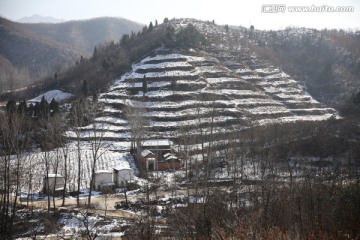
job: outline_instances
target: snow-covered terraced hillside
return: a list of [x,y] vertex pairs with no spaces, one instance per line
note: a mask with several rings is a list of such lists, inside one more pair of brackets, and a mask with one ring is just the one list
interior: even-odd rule
[[[227,33],[223,27],[210,23],[186,19],[178,19],[170,21],[177,30],[191,23],[207,36],[212,43],[203,53],[192,50],[181,52],[169,49],[158,49],[138,63],[134,64],[132,70],[119,79],[110,87],[109,91],[100,95],[99,100],[104,106],[104,112],[95,120],[103,125],[102,131],[105,139],[121,143],[128,142],[131,137],[131,130],[124,110],[126,106],[143,107],[143,117],[148,119],[145,129],[144,138],[172,138],[176,144],[178,138],[186,131],[197,139],[193,145],[213,137],[209,135],[217,135],[215,141],[221,144],[226,144],[227,133],[239,131],[250,126],[288,122],[303,121],[319,121],[328,119],[337,114],[335,110],[324,106],[308,95],[296,81],[280,69],[259,58],[247,48],[241,45],[239,32],[231,29]],[[82,128],[81,138],[85,140],[92,137],[90,128]],[[76,137],[70,131],[67,136]]]

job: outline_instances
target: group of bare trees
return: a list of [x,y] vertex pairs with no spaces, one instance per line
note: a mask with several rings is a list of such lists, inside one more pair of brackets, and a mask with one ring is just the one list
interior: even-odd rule
[[[206,147],[201,149],[202,141],[194,141],[193,129],[184,127],[179,138],[179,154],[184,157],[194,154],[191,145],[195,143],[200,147],[195,153],[203,155],[202,161],[193,161],[189,157],[185,163],[186,171],[186,180],[192,193],[204,199],[201,203],[190,204],[185,208],[174,208],[166,218],[172,230],[163,234],[170,237],[194,238],[205,239],[213,238],[226,239],[276,239],[280,236],[292,239],[317,238],[360,238],[360,232],[357,227],[360,223],[358,202],[360,198],[358,162],[359,156],[354,147],[360,148],[359,133],[356,127],[347,121],[339,120],[330,120],[322,123],[296,123],[267,126],[255,126],[243,131],[228,133],[228,140],[226,145],[215,145],[216,135],[205,137],[209,140],[213,139],[213,144],[205,143]],[[224,167],[233,181],[228,184],[211,185],[202,181],[211,179],[203,176],[213,176],[218,171],[223,171]],[[215,156],[226,161],[225,167],[206,163],[211,159],[215,162]],[[198,129],[198,138],[203,134]],[[211,151],[207,146],[213,146]],[[209,150],[212,155],[208,158]],[[195,168],[194,162],[199,163]]]
[[0,193],[1,197],[0,202],[1,211],[0,222],[0,236],[4,236],[4,238],[11,237],[13,230],[13,224],[15,220],[16,209],[19,196],[19,192],[22,182],[22,177],[24,173],[24,158],[25,160],[24,151],[28,147],[31,137],[31,126],[26,120],[25,113],[18,112],[15,105],[10,104],[7,108],[7,112],[3,113],[0,113],[0,133],[1,138],[0,149]]
[[[10,238],[14,231],[12,227],[16,217],[16,212],[20,197],[20,191],[25,191],[29,194],[28,201],[33,199],[34,187],[38,190],[40,182],[35,183],[35,178],[39,180],[44,180],[44,187],[43,191],[47,193],[47,210],[49,218],[52,211],[56,207],[55,198],[52,198],[52,207],[51,202],[50,194],[55,194],[59,175],[64,179],[62,197],[62,205],[64,206],[69,185],[71,170],[69,153],[70,148],[64,135],[64,130],[68,127],[68,123],[72,125],[76,136],[77,160],[78,169],[77,180],[77,188],[79,193],[82,185],[83,177],[83,163],[82,154],[84,133],[81,131],[84,125],[94,121],[101,107],[94,98],[92,102],[89,100],[80,100],[74,103],[69,118],[67,114],[60,114],[59,111],[50,110],[48,103],[43,99],[40,105],[40,114],[35,117],[22,108],[22,104],[16,105],[15,101],[9,101],[5,112],[0,112],[0,175],[1,215],[0,219],[1,227],[1,235]],[[103,137],[105,132],[103,124],[93,123],[92,127],[89,132],[87,140],[91,150],[90,183],[90,192],[88,200],[88,207],[91,203],[91,193],[97,167],[97,163],[101,156],[105,153],[108,146]],[[35,159],[29,155],[34,145],[34,138],[38,142],[42,152],[36,156],[41,158]],[[38,179],[42,171],[44,178]],[[78,193],[77,198],[78,207],[80,205]],[[51,177],[53,182],[48,182]],[[39,168],[39,164],[44,166]]]

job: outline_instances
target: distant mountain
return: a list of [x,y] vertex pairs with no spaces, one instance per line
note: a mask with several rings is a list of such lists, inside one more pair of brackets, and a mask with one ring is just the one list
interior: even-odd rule
[[[12,22],[6,19],[0,18],[0,53],[4,58],[8,59],[12,66],[18,69],[26,69],[27,75],[24,79],[36,79],[43,76],[48,73],[58,70],[63,66],[67,64],[75,64],[76,61],[79,60],[81,55],[87,56],[87,52],[81,50],[54,40],[45,36],[28,31],[26,27],[29,24],[23,24]],[[19,78],[14,73],[13,75],[14,81]],[[14,84],[14,87],[21,87],[21,84]]]
[[[31,79],[36,79],[43,76],[48,73],[56,70],[67,64],[75,64],[76,61],[79,60],[81,55],[87,56],[87,52],[84,51],[39,34],[27,30],[28,24],[23,24],[12,22],[3,18],[0,18],[0,55],[9,60],[12,66],[19,70],[22,69],[26,69],[28,75],[20,81]],[[20,77],[13,73],[13,81],[17,81]],[[13,86],[14,87],[22,87],[20,83]]]
[[28,17],[24,17],[18,20],[17,21],[17,22],[22,23],[59,23],[64,22],[66,21],[62,19],[58,19],[53,17],[48,16],[46,17],[36,14],[35,15]]
[[123,34],[130,34],[132,31],[137,32],[141,30],[144,25],[128,20],[122,18],[105,17],[101,18],[97,18],[86,20],[74,21],[70,21],[57,24],[48,24],[44,23],[34,24],[26,24],[26,31],[33,33],[37,35],[45,36],[58,42],[69,45],[78,49],[92,53],[96,45],[112,41],[118,42]]
[[[141,29],[142,25],[125,19],[115,18],[102,18],[79,21],[73,21],[55,24],[49,23],[16,23],[0,17],[0,53],[3,63],[9,62],[0,66],[0,73],[3,77],[0,78],[1,91],[9,90],[24,87],[33,81],[48,75],[52,75],[67,66],[73,65],[83,57],[85,58],[91,56],[95,46],[101,44],[112,41],[117,42],[120,40],[123,34],[129,34],[133,31],[135,32]],[[10,71],[11,67],[14,70]]]

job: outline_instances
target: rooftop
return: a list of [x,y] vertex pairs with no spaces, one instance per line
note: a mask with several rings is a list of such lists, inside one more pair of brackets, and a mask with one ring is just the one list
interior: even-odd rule
[[141,152],[141,156],[143,157],[147,157],[146,156],[153,153],[149,150],[144,150]]
[[171,141],[168,139],[153,139],[149,140],[144,140],[142,144],[143,147],[148,147],[165,146],[169,146],[171,145]]
[[112,171],[108,170],[98,170],[94,173],[98,174],[101,173],[112,173]]
[[129,170],[134,170],[132,168],[128,167],[115,167],[114,170],[115,171]]
[[[48,174],[48,177],[51,178],[62,178],[63,176],[59,174]],[[47,177],[46,174],[45,177]]]

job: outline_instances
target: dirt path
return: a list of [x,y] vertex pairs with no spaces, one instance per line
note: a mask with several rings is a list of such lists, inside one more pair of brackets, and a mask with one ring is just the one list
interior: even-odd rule
[[[100,196],[95,196],[91,198],[91,204],[96,207],[91,211],[99,215],[104,215],[108,216],[133,219],[138,216],[134,213],[115,209],[116,203],[126,199],[120,195],[98,195]],[[76,207],[76,198],[65,199],[65,205],[61,207],[62,203],[62,199],[55,200],[55,206],[59,209],[83,210],[86,209],[86,204],[88,200],[87,198],[81,198],[80,203],[81,207],[79,208]],[[29,207],[33,206],[35,208],[43,209],[47,209],[47,199],[39,200],[31,202],[29,202]],[[53,206],[53,202],[51,199],[51,209]],[[26,205],[26,202],[22,202],[22,204]]]
[[[134,219],[138,217],[138,215],[134,213],[126,211],[115,209],[116,202],[125,201],[124,195],[119,194],[113,195],[103,195],[93,196],[91,199],[91,204],[96,208],[91,210],[93,213],[104,216],[108,216],[121,218]],[[64,207],[62,205],[62,199],[56,199],[55,204],[56,208],[66,210],[73,210],[78,211],[85,210],[88,198],[80,198],[80,206],[78,209],[76,206],[76,198],[66,198]],[[179,195],[186,195],[188,191],[184,190],[177,190],[175,191],[158,191],[157,194],[158,197],[164,196]],[[29,202],[29,207],[33,206],[34,208],[43,209],[47,209],[47,199],[33,201],[33,203]],[[134,195],[128,196],[128,200],[137,200],[146,198],[146,194],[142,193]],[[50,208],[54,207],[53,206],[53,201],[51,200]],[[26,202],[22,202],[22,204],[26,205]],[[155,197],[152,193],[151,198]]]

